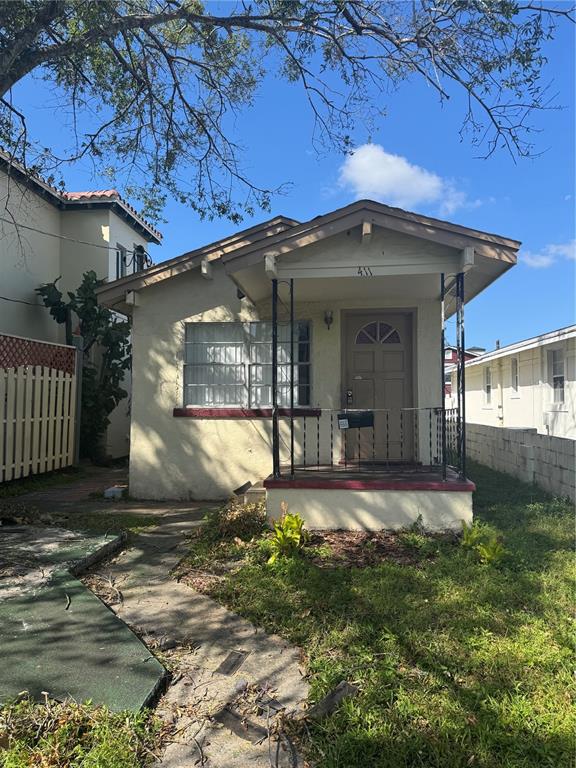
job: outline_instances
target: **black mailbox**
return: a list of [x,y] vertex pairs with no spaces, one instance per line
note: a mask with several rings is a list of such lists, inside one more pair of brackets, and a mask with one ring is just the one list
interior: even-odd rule
[[364,428],[374,427],[374,413],[371,411],[351,411],[339,413],[337,417],[338,421],[339,429]]

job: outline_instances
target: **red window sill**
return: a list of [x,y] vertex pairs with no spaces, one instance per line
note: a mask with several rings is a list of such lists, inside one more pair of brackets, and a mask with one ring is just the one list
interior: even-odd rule
[[[263,419],[272,418],[272,408],[214,408],[186,407],[184,408],[173,408],[173,417],[179,417],[201,419],[250,419],[261,418]],[[294,417],[317,417],[321,415],[321,409],[309,408],[294,408]],[[284,416],[290,416],[290,408],[279,408],[279,415]]]

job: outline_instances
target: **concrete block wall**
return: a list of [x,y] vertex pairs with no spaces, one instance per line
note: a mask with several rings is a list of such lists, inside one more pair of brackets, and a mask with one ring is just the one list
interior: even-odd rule
[[512,475],[526,482],[533,482],[554,496],[567,497],[576,502],[576,440],[538,434],[536,429],[514,429],[467,423],[466,430],[467,456],[472,459],[495,469]]

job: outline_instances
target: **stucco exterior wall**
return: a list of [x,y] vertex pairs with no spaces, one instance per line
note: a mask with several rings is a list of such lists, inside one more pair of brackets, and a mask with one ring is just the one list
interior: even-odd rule
[[[570,338],[563,341],[537,347],[495,359],[488,363],[466,367],[466,417],[469,422],[507,428],[534,428],[541,434],[576,439],[576,339]],[[554,404],[553,395],[548,366],[548,352],[553,349],[564,349],[565,363],[565,399],[563,404]],[[484,370],[490,364],[492,379],[492,396],[490,405],[486,403],[484,388]],[[518,360],[519,384],[517,393],[513,388],[511,379],[512,361],[514,357]]]
[[[130,492],[134,497],[158,499],[222,499],[247,481],[258,482],[271,473],[271,419],[237,419],[215,420],[174,417],[173,409],[183,407],[183,373],[184,327],[186,322],[246,321],[270,318],[269,300],[256,306],[237,298],[236,285],[225,275],[222,265],[214,264],[212,281],[203,279],[197,269],[141,291],[133,315],[133,381],[130,474]],[[359,300],[331,302],[334,320],[329,330],[324,323],[325,301],[296,303],[297,317],[311,321],[312,407],[339,409],[341,405],[341,324],[343,309],[413,308],[415,312],[415,403],[422,407],[437,406],[441,403],[440,346],[440,304],[434,300],[396,301],[390,298],[368,306]],[[329,460],[330,438],[330,419],[323,415],[320,422],[321,462]],[[311,418],[307,431],[308,461],[316,462],[316,422]],[[284,461],[288,458],[288,424],[283,421],[281,433]],[[303,448],[302,422],[296,428],[297,453],[301,456]],[[428,444],[427,436],[421,435],[421,449],[424,460]],[[323,291],[319,280],[319,297]]]
[[286,503],[290,512],[302,514],[308,529],[389,530],[400,530],[420,521],[425,529],[433,532],[448,531],[461,531],[463,522],[472,523],[472,492],[368,490],[329,490],[309,489],[268,489],[266,497],[267,519],[279,519],[282,513],[281,504]]
[[[148,248],[145,239],[126,222],[109,209],[83,209],[62,211],[35,192],[18,184],[4,172],[0,172],[0,207],[3,212],[0,218],[5,219],[13,218],[16,224],[34,228],[40,232],[22,228],[17,231],[13,223],[0,220],[0,294],[15,301],[0,300],[0,332],[41,340],[61,343],[65,343],[65,328],[54,321],[35,293],[36,288],[61,276],[58,286],[63,292],[77,290],[85,272],[93,269],[100,279],[116,279],[116,244],[120,243],[131,251],[136,243]],[[129,450],[129,420],[130,398],[127,398],[112,412],[104,443],[104,453],[114,457],[127,455]],[[130,393],[130,378],[128,374],[123,386]],[[133,262],[127,271],[135,270]]]
[[[53,321],[33,290],[42,284],[52,280],[60,275],[60,241],[58,237],[52,237],[26,229],[17,230],[13,223],[0,220],[0,271],[1,295],[17,301],[0,300],[0,332],[46,341],[64,343],[64,328]],[[15,223],[58,235],[61,233],[61,214],[59,210],[31,191],[19,185],[4,173],[0,171],[0,206],[2,219],[13,219]]]

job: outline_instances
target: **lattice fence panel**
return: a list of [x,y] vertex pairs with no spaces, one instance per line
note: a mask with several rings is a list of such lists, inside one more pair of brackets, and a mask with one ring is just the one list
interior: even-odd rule
[[38,365],[72,374],[75,370],[75,359],[76,351],[74,347],[48,343],[35,340],[2,334],[0,334],[0,368],[9,369],[27,365]]

